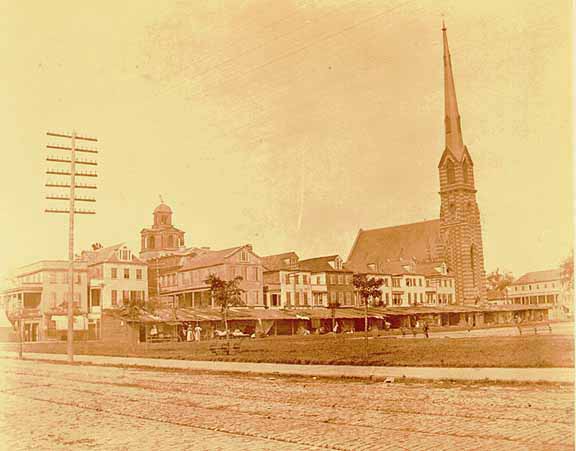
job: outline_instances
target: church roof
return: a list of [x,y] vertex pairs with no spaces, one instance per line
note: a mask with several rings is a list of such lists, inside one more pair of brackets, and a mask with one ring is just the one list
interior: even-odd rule
[[547,270],[531,272],[525,274],[513,282],[511,285],[517,285],[533,283],[552,281],[559,280],[562,278],[562,269],[553,269],[551,270]]
[[408,224],[369,230],[360,230],[353,246],[346,264],[349,269],[360,272],[369,272],[368,264],[376,264],[377,268],[386,264],[404,259],[414,259],[420,262],[431,262],[441,260],[441,256],[437,255],[437,248],[440,238],[440,220],[437,219]]

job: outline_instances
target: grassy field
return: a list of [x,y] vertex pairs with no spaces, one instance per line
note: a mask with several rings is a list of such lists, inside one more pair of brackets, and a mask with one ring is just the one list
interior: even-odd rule
[[[96,342],[75,344],[75,352],[79,354],[129,356],[191,360],[212,360],[311,364],[405,366],[468,367],[574,367],[573,337],[560,335],[522,336],[500,337],[407,339],[389,338],[369,339],[369,359],[364,358],[364,340],[360,337],[309,336],[301,337],[273,337],[261,339],[230,340],[238,348],[229,355],[214,353],[215,347],[219,352],[226,341],[209,341],[197,343],[177,343],[138,345],[114,345]],[[66,353],[66,343],[36,343],[24,345],[24,352]],[[4,345],[4,349],[17,350],[17,344]]]

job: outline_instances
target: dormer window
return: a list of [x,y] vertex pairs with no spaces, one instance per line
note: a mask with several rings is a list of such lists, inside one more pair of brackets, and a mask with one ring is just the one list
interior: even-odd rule
[[336,257],[334,261],[334,268],[337,270],[341,270],[342,268],[342,260],[338,257]]
[[247,251],[244,251],[244,250],[240,252],[240,261],[243,262],[248,262],[248,255]]
[[372,263],[368,264],[368,270],[372,272],[375,272],[376,270],[376,265],[375,263]]
[[126,249],[120,249],[117,253],[118,259],[124,261],[130,261],[131,259],[131,254],[130,250]]

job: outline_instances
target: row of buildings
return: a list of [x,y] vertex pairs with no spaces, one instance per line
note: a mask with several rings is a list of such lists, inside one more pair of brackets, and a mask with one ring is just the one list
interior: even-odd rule
[[[351,263],[336,255],[301,260],[294,251],[268,256],[259,256],[249,244],[215,251],[207,247],[185,247],[184,235],[172,223],[172,210],[163,202],[153,211],[154,224],[141,232],[142,246],[138,257],[124,244],[84,251],[77,256],[74,273],[74,328],[78,337],[88,339],[117,337],[117,333],[103,324],[108,317],[108,325],[118,326],[126,306],[133,300],[146,307],[152,299],[157,305],[153,310],[145,308],[138,318],[123,318],[138,328],[138,339],[145,341],[152,326],[172,331],[167,336],[176,337],[176,326],[191,322],[204,322],[204,329],[217,328],[222,319],[205,279],[212,274],[227,280],[239,276],[244,307],[236,310],[237,325],[254,327],[267,321],[276,333],[294,333],[301,327],[311,329],[328,328],[334,319],[348,329],[361,329],[364,314],[363,305],[353,284],[353,273],[362,272],[370,277],[382,279],[381,296],[370,303],[371,324],[378,328],[386,320],[395,327],[410,326],[413,319],[425,317],[434,324],[443,325],[481,324],[485,322],[509,322],[519,315],[528,319],[541,319],[546,311],[563,305],[563,285],[560,270],[526,274],[509,287],[504,301],[469,305],[458,302],[455,278],[444,262],[419,262],[415,259],[398,259],[378,263],[378,267],[367,266],[365,271],[357,271]],[[68,261],[41,261],[21,268],[15,276],[13,286],[1,294],[8,319],[22,321],[24,340],[35,341],[65,338],[67,329],[67,304],[69,296]],[[173,234],[179,238],[177,242],[167,239]]]
[[[359,273],[383,280],[382,296],[372,301],[370,317],[374,327],[385,321],[397,326],[408,325],[416,318],[425,316],[436,325],[510,321],[519,316],[528,319],[543,318],[562,301],[556,292],[560,279],[537,282],[527,276],[511,286],[508,298],[513,302],[488,302],[486,287],[480,212],[477,202],[473,159],[463,139],[447,35],[442,28],[445,112],[444,121],[445,146],[440,155],[438,166],[440,205],[439,218],[410,224],[359,231],[346,261],[339,254],[301,260],[295,251],[260,257],[249,244],[216,251],[206,247],[185,247],[185,232],[173,226],[173,211],[163,202],[154,210],[152,226],[140,230],[141,248],[137,257],[123,244],[81,252],[76,261],[74,300],[77,333],[88,338],[106,337],[106,311],[111,314],[109,324],[131,324],[138,329],[139,340],[146,340],[149,324],[166,326],[172,332],[189,321],[216,323],[221,320],[205,280],[211,273],[228,280],[240,275],[244,309],[235,313],[235,318],[268,330],[293,332],[295,327],[322,328],[322,321],[339,318],[343,326],[356,328],[364,313],[352,282],[353,274]],[[15,278],[15,285],[2,294],[8,318],[22,319],[26,338],[32,340],[58,338],[65,334],[65,305],[70,296],[67,281],[67,261],[42,261],[21,269]],[[138,317],[121,319],[113,314],[132,301],[147,303],[149,308]],[[116,336],[110,328],[110,336]]]

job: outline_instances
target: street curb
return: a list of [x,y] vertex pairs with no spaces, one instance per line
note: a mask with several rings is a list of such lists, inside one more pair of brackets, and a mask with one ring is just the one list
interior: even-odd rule
[[[102,366],[129,367],[164,370],[203,371],[225,373],[238,373],[256,375],[317,377],[324,378],[340,378],[374,380],[420,380],[476,382],[553,383],[574,384],[574,368],[456,368],[359,366],[345,365],[306,365],[235,362],[178,360],[168,359],[149,359],[129,357],[75,355],[75,363]],[[66,355],[55,354],[26,353],[24,361],[48,361],[52,363],[68,364]],[[17,359],[17,352],[0,352],[0,358]]]

